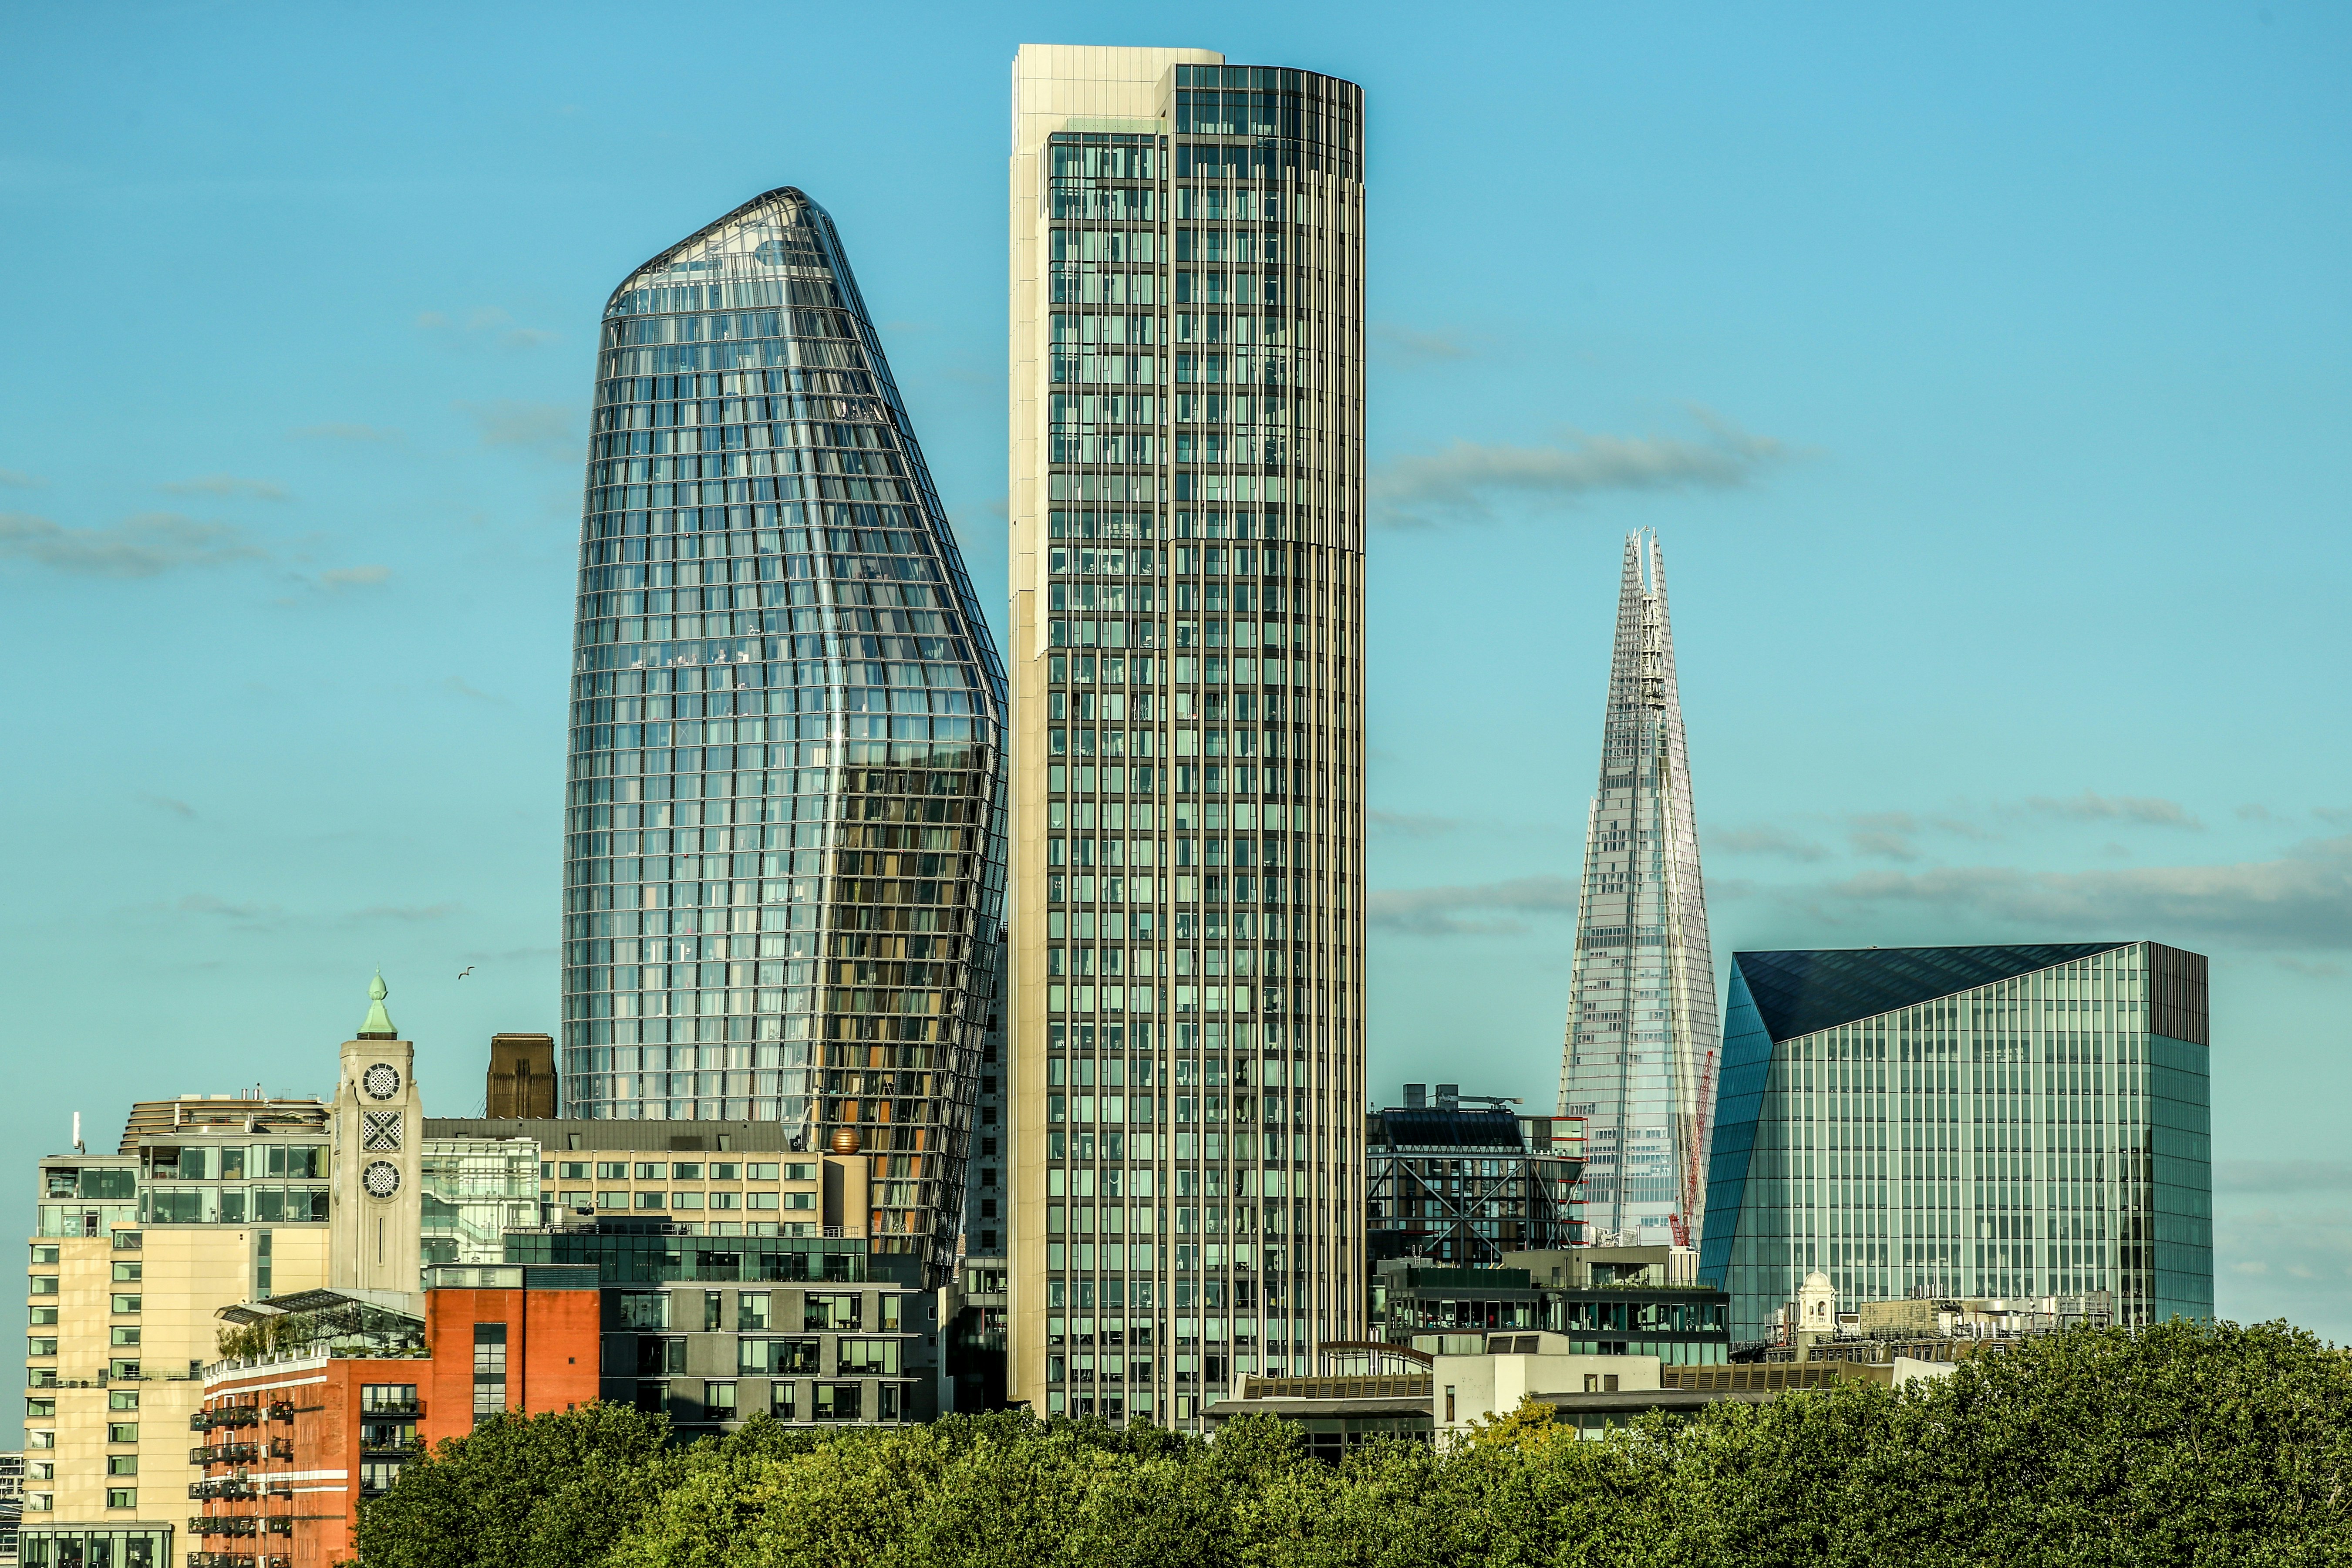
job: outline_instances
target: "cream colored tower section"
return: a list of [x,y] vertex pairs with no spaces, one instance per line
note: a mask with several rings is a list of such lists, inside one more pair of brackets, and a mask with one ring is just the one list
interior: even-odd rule
[[331,1107],[331,1167],[330,1287],[415,1292],[421,1289],[421,1147],[424,1109],[414,1074],[414,1045],[398,1037],[383,1008],[384,986],[380,975],[371,988],[372,1006],[358,1037],[341,1045],[339,1079]]
[[1008,1394],[1037,1411],[1201,1427],[1204,1408],[1250,1373],[1308,1371],[1318,1342],[1363,1334],[1362,1204],[1362,93],[1350,84],[1294,68],[1234,68],[1210,50],[1023,46],[1014,60],[1010,202],[1009,400],[1012,746],[1008,1012],[1013,1140]]

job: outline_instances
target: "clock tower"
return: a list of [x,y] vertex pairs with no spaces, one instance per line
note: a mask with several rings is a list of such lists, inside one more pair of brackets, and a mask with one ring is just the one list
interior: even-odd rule
[[421,1177],[422,1099],[413,1077],[414,1044],[399,1037],[384,1006],[387,988],[379,972],[369,987],[370,1005],[360,1032],[341,1047],[340,1073],[331,1109],[332,1184],[329,1288],[417,1292],[421,1285]]

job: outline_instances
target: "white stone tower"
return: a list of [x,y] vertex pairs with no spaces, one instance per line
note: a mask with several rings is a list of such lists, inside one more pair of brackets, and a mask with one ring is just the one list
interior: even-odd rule
[[332,1183],[329,1281],[331,1289],[418,1291],[420,1285],[422,1099],[414,1077],[414,1044],[399,1037],[384,1006],[387,987],[379,973],[370,985],[370,1007],[357,1037],[341,1046],[340,1073],[331,1109]]

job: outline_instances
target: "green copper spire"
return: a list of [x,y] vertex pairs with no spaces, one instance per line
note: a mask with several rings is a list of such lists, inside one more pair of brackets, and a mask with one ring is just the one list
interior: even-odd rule
[[396,1039],[398,1036],[384,1006],[384,1001],[389,990],[378,970],[369,987],[370,1006],[357,1037],[362,1039]]

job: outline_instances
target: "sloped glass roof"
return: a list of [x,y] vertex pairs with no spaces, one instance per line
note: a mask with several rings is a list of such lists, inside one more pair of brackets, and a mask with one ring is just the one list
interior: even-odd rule
[[1733,959],[1770,1038],[1781,1041],[2126,946],[2122,942],[2087,943],[1740,952]]

